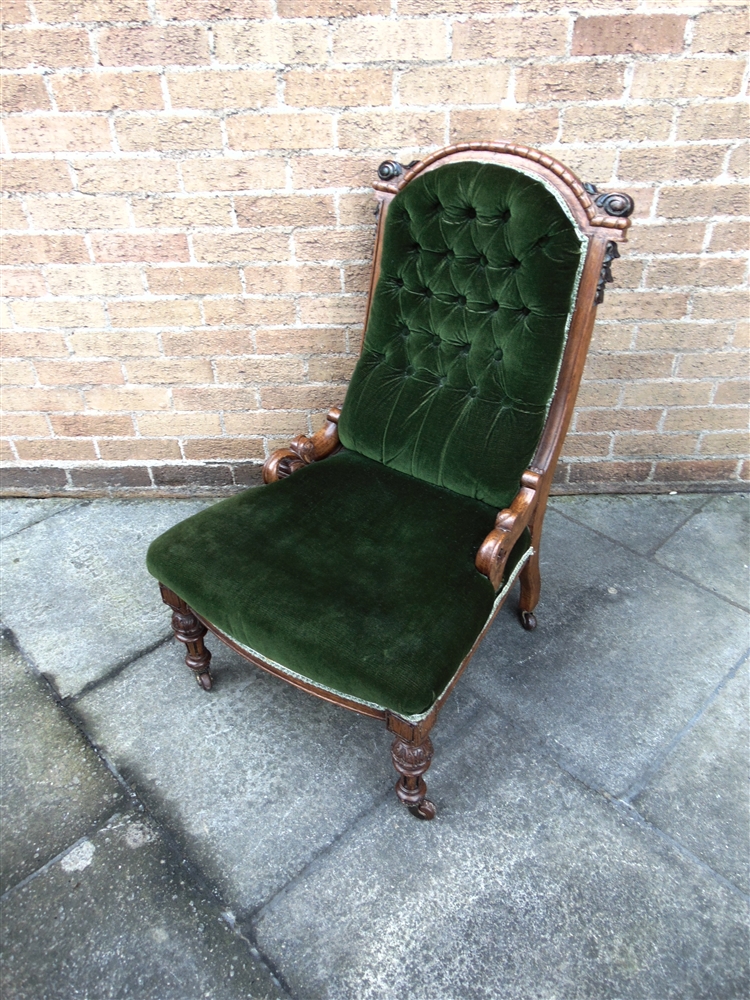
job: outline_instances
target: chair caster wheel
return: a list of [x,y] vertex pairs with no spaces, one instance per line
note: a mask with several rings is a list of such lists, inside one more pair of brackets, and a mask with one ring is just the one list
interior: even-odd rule
[[436,806],[429,800],[425,798],[422,802],[415,806],[408,807],[410,813],[419,819],[424,820],[431,820],[435,818],[436,814]]
[[199,686],[206,691],[211,691],[213,684],[213,679],[210,672],[204,672],[196,675],[196,679]]
[[519,613],[520,620],[523,628],[528,631],[533,631],[537,626],[537,621],[533,612],[521,610]]

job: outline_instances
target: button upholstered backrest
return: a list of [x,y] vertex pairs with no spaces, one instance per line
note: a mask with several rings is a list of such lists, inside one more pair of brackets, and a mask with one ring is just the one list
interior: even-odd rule
[[349,386],[338,428],[344,446],[410,475],[501,508],[516,494],[520,478],[538,444],[556,381],[586,242],[556,196],[535,176],[495,163],[460,161],[419,174],[392,200],[385,223],[380,276],[374,294],[362,353]]

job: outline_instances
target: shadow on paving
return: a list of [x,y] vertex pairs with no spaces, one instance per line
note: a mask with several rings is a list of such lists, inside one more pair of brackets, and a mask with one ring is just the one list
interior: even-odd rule
[[[388,735],[380,724],[314,699],[253,668],[214,641],[217,686],[209,695],[197,688],[168,632],[169,615],[143,565],[146,543],[160,531],[203,506],[203,501],[103,501],[46,508],[23,500],[3,502],[3,620],[39,671],[64,695],[67,716],[11,647],[5,725],[11,735],[13,770],[4,790],[9,849],[3,860],[7,997],[232,998],[281,995],[268,970],[274,970],[296,1000],[528,1000],[541,996],[566,1000],[740,1000],[750,992],[747,965],[747,500],[746,496],[559,497],[551,503],[542,552],[543,594],[536,633],[520,630],[510,597],[433,730],[436,758],[427,780],[439,814],[434,823],[418,823],[395,802]],[[48,616],[56,607],[66,622],[57,645]],[[37,605],[24,599],[33,579]]]

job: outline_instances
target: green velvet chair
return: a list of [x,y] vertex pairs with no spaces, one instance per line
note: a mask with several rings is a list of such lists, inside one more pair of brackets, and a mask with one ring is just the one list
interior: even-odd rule
[[435,816],[423,778],[433,756],[429,733],[444,702],[519,575],[521,624],[532,630],[540,586],[538,558],[543,517],[553,473],[575,400],[596,311],[633,206],[627,194],[599,194],[546,154],[508,142],[452,145],[407,168],[388,160],[378,170],[379,223],[361,355],[341,409],[332,409],[322,430],[275,453],[264,466],[264,485],[225,500],[167,530],[148,549],[148,569],[160,582],[163,599],[173,610],[174,635],[188,647],[186,661],[206,691],[213,685],[203,638],[207,629],[252,663],[311,694],[384,721],[392,734],[397,797],[422,819]]

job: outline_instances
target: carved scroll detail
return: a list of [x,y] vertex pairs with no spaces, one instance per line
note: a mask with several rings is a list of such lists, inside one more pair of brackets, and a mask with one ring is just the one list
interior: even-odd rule
[[301,434],[291,442],[288,448],[276,450],[263,465],[263,479],[266,484],[288,477],[305,466],[335,453],[340,447],[337,424],[340,414],[340,408],[334,407],[328,412],[325,426],[310,437]]
[[597,305],[603,303],[604,297],[605,285],[614,281],[611,270],[612,260],[620,258],[620,254],[616,242],[607,242],[600,275],[597,285],[596,293],[594,301]]
[[418,164],[419,160],[415,160],[406,165],[401,164],[394,160],[386,160],[381,163],[377,169],[377,173],[380,180],[385,182],[392,181],[401,176]]

